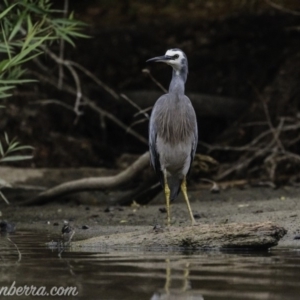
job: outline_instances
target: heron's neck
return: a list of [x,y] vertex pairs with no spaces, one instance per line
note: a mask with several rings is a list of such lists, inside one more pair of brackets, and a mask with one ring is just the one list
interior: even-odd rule
[[185,90],[185,84],[187,77],[187,73],[183,71],[185,70],[177,71],[173,69],[172,78],[169,88],[169,92],[180,94],[184,94]]

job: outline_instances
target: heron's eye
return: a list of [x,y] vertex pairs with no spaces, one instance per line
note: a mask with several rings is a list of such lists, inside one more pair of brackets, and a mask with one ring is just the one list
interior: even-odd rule
[[173,59],[175,59],[179,58],[179,55],[177,54],[176,53],[173,57]]

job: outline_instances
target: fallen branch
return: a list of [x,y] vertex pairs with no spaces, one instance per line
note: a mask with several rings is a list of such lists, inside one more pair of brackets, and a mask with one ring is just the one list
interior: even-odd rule
[[46,191],[41,193],[36,197],[32,199],[24,201],[24,202],[20,204],[26,205],[30,205],[43,204],[49,202],[51,199],[61,197],[72,193],[90,190],[103,190],[115,188],[119,187],[125,183],[128,182],[138,175],[138,174],[150,164],[149,152],[147,152],[139,157],[133,164],[123,171],[118,174],[114,176],[102,177],[93,177],[76,180],[64,183],[49,189]]
[[72,249],[78,249],[90,251],[95,247],[109,248],[127,248],[137,248],[147,250],[155,250],[206,249],[241,249],[264,250],[277,245],[278,241],[286,234],[286,230],[270,222],[263,222],[259,223],[244,223],[240,224],[236,223],[226,224],[198,224],[194,226],[178,227],[173,226],[169,229],[167,228],[158,230],[152,229],[142,232],[140,231],[126,232],[96,237],[85,240],[72,243]]

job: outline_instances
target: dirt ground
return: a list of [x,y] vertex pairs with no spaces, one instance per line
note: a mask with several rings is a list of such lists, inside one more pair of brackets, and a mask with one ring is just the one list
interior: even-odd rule
[[[141,206],[135,204],[125,207],[110,207],[108,202],[112,195],[96,192],[91,193],[81,193],[68,202],[53,202],[43,206],[25,207],[1,204],[0,208],[2,215],[2,219],[16,224],[17,230],[33,230],[45,234],[55,234],[59,237],[64,220],[68,220],[75,229],[74,240],[78,240],[101,235],[150,229],[157,225],[164,226],[166,217],[164,210],[164,202],[162,192],[149,205]],[[247,188],[241,189],[233,188],[226,190],[222,190],[216,195],[207,190],[193,190],[189,192],[193,212],[198,223],[207,224],[217,223],[217,224],[237,222],[256,222],[271,221],[287,230],[287,234],[281,239],[277,248],[292,248],[299,247],[300,240],[294,238],[300,234],[300,213],[299,188],[287,187],[274,190],[270,188]],[[188,212],[181,194],[171,208],[172,222],[174,226],[184,226],[190,223]],[[90,205],[95,201],[103,202],[98,205]]]

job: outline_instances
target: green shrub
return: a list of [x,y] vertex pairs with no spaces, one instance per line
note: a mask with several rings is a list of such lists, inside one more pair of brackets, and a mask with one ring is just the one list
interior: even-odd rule
[[[34,81],[26,77],[26,70],[23,65],[29,61],[44,53],[45,47],[54,42],[65,41],[74,46],[73,38],[80,37],[87,37],[81,31],[86,24],[74,19],[72,13],[66,18],[60,16],[66,15],[63,11],[52,9],[51,2],[47,0],[14,0],[16,1],[2,0],[0,6],[0,99],[4,99],[10,97],[16,85]],[[23,151],[33,149],[29,146],[21,146],[19,142],[14,139],[10,140],[7,134],[3,133],[3,142],[0,141],[0,163],[12,161],[17,161],[32,158],[32,155],[22,155]],[[5,181],[0,179],[0,188],[4,185]],[[4,195],[0,192],[0,196],[5,199]]]

